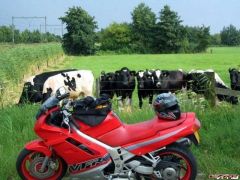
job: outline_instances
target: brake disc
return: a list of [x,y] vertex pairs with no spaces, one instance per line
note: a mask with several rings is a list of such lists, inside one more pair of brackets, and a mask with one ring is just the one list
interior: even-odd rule
[[38,157],[34,158],[31,162],[31,163],[29,167],[29,171],[31,175],[38,179],[45,179],[50,177],[54,175],[54,169],[51,168],[47,165],[44,171],[45,172],[41,172],[39,171],[44,160],[44,157]]

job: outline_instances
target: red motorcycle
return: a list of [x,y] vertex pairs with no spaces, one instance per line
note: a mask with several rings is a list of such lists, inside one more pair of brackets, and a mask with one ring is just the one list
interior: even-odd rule
[[[73,102],[67,99],[68,94],[62,87],[57,91],[56,96],[51,97],[42,105],[37,117],[34,129],[36,133],[40,138],[25,145],[18,157],[16,165],[19,176],[23,179],[31,180],[36,179],[47,179],[51,180],[60,179],[66,174],[71,177],[83,179],[107,179],[111,180],[122,179],[156,179],[173,180],[177,179],[186,180],[195,180],[197,173],[196,161],[189,149],[192,142],[196,145],[200,142],[198,132],[200,124],[194,113],[182,113],[179,119],[174,121],[161,119],[157,116],[150,120],[135,124],[129,125],[122,123],[118,116],[111,109],[110,103],[102,99],[93,100],[86,102],[86,99]],[[60,107],[60,101],[63,102]]]

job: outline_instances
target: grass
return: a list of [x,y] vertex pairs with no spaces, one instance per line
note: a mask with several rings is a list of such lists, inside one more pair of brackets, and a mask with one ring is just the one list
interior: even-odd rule
[[0,105],[3,106],[7,104],[12,104],[20,95],[22,88],[23,80],[27,74],[35,74],[39,72],[43,66],[48,66],[53,63],[55,59],[63,55],[63,51],[60,44],[54,43],[50,43],[48,44],[32,44],[26,45],[20,44],[15,46],[7,44],[1,44],[0,47],[0,97]]
[[[238,117],[240,117],[240,106],[233,107],[229,105],[224,104],[211,110],[202,108],[201,102],[197,100],[196,102],[188,100],[184,97],[179,97],[181,100],[182,111],[192,111],[196,112],[198,118],[201,120],[202,126],[200,133],[201,139],[201,144],[197,149],[194,145],[192,148],[194,154],[197,159],[199,167],[199,172],[208,175],[212,173],[240,173],[239,138],[239,130],[240,126]],[[1,118],[0,129],[1,127],[0,140],[0,175],[1,179],[17,179],[17,174],[15,168],[16,159],[18,154],[27,142],[36,138],[36,136],[33,131],[33,127],[35,119],[35,115],[40,105],[27,105],[20,107],[16,106],[0,110]],[[114,108],[124,123],[134,123],[152,118],[155,115],[151,108],[145,104],[143,110],[140,110],[135,106],[132,113],[118,112],[115,100],[114,103]]]
[[10,108],[5,108],[4,110],[0,110],[1,118],[0,129],[1,127],[0,140],[0,179],[16,179],[17,177],[15,165],[16,161],[17,155],[22,148],[23,148],[25,143],[35,138],[34,132],[33,131],[34,119],[38,106],[30,105],[25,105],[27,106],[19,107],[15,106]]
[[[202,124],[202,127],[200,131],[201,141],[199,148],[191,147],[197,159],[200,172],[208,175],[212,173],[231,173],[240,174],[240,156],[239,135],[240,125],[239,121],[240,113],[240,106],[231,106],[224,103],[213,109],[208,108],[205,101],[203,101],[198,98],[194,98],[194,101],[187,99],[187,95],[179,95],[182,111],[192,111],[196,113]],[[109,71],[113,71],[125,66],[135,70],[156,68],[163,69],[176,69],[180,68],[185,70],[196,69],[207,69],[211,68],[217,71],[225,82],[229,83],[228,67],[238,67],[240,64],[240,48],[213,48],[213,53],[200,54],[158,55],[119,55],[80,57],[75,56],[67,57],[65,67],[68,68],[70,67],[82,69],[92,69],[96,78],[102,70]],[[0,111],[0,162],[0,175],[1,179],[17,179],[17,174],[15,168],[15,164],[18,153],[28,141],[36,138],[33,130],[35,115],[39,105],[27,105],[20,107],[14,106],[10,108],[6,108]],[[139,110],[137,97],[135,92],[134,96],[133,113],[118,112],[115,98],[113,101],[113,107],[124,122],[129,123],[136,123],[151,118],[155,114],[147,104],[147,100],[145,100],[143,110]]]
[[212,54],[208,52],[200,54],[172,54],[150,55],[111,55],[101,56],[71,57],[71,61],[68,61],[67,67],[85,69],[91,69],[96,77],[99,76],[100,72],[104,70],[105,72],[118,70],[124,66],[134,70],[153,69],[169,69],[167,70],[182,69],[188,71],[192,69],[214,69],[222,78],[229,85],[229,78],[228,69],[231,67],[236,67],[240,66],[240,47],[232,48],[221,47],[219,48],[210,48],[214,51]]
[[63,52],[60,44],[52,43],[48,44],[30,45],[25,46],[21,45],[18,45],[14,47],[10,46],[4,50],[3,51],[0,55],[0,80],[8,80],[13,82],[16,83],[22,80],[23,76],[27,73],[28,69],[32,66],[41,66],[42,64],[46,64],[48,60],[49,60],[55,56],[58,56],[63,54]]

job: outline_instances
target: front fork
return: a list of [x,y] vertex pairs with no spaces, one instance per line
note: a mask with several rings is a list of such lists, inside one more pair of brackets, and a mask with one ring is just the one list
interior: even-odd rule
[[46,156],[45,157],[43,161],[42,165],[39,171],[43,173],[49,161],[50,157]]

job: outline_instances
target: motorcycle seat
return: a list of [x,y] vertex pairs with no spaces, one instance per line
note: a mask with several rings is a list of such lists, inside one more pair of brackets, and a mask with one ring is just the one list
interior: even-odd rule
[[182,113],[180,119],[178,120],[173,121],[158,119],[158,117],[157,116],[150,120],[134,124],[124,124],[118,128],[115,129],[97,138],[100,140],[100,141],[113,147],[121,146],[137,141],[144,139],[149,138],[155,135],[160,131],[173,127],[174,127],[182,123],[187,117],[187,113]]

